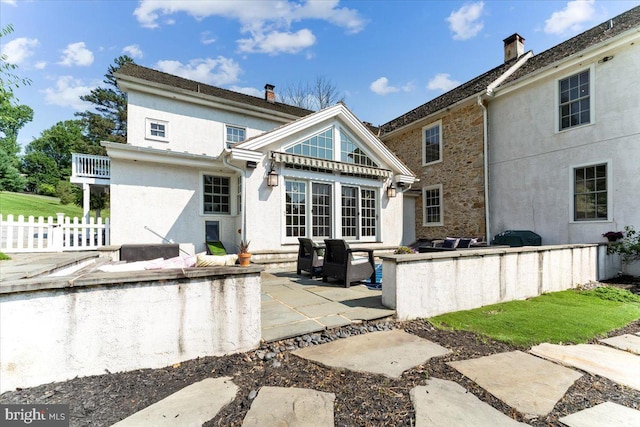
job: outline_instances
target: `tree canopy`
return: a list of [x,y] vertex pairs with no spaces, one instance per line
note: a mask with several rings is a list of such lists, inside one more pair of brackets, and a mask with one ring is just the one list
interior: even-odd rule
[[282,89],[279,94],[281,102],[288,104],[315,111],[323,109],[344,100],[344,97],[330,79],[324,76],[317,76],[314,81],[308,82],[299,82],[290,84]]

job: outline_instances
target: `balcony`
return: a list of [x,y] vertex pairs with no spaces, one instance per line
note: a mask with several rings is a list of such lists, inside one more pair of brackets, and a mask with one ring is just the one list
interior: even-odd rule
[[109,185],[110,179],[110,157],[85,154],[72,153],[72,174],[70,180],[73,183],[85,183],[92,184]]

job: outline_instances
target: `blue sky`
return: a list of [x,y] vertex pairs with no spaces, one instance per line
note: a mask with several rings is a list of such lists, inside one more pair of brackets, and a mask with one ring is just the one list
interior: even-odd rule
[[299,1],[111,0],[0,0],[0,27],[13,24],[15,32],[0,39],[2,52],[10,62],[19,66],[18,75],[32,79],[32,85],[16,90],[18,100],[34,109],[34,120],[20,131],[19,142],[24,146],[59,121],[73,119],[75,112],[90,109],[78,98],[102,83],[107,69],[119,55],[127,54],[141,65],[221,87],[262,97],[265,83],[274,84],[277,89],[301,82],[313,82],[319,75],[328,78],[344,96],[345,103],[360,119],[377,125],[385,123],[503,62],[503,39],[516,32],[525,38],[525,49],[539,53],[581,32],[640,4],[640,0],[515,1],[391,1],[379,0],[339,1],[335,0]]

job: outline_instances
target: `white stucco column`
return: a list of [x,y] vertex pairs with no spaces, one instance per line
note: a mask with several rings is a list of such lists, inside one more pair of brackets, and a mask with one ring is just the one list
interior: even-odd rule
[[83,216],[87,222],[89,221],[90,203],[90,184],[86,183],[83,183]]

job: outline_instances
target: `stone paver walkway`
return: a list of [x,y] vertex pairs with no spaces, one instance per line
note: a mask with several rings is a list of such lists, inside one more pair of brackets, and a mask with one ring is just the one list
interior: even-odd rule
[[334,407],[335,395],[331,393],[326,393],[310,389],[271,387],[266,386],[261,388],[257,396],[252,403],[251,407],[243,421],[242,427],[266,427],[297,426],[334,427]]
[[209,378],[190,385],[154,404],[113,425],[113,427],[173,427],[200,426],[205,422],[211,419],[225,406],[235,399],[238,388],[232,381],[231,377],[221,377],[219,378]]
[[555,405],[564,395],[570,386],[583,375],[576,371],[519,351],[496,354],[475,359],[452,362],[447,363],[504,402],[526,414],[533,414],[543,416],[552,411]]
[[600,342],[607,344],[618,349],[630,352],[637,354],[640,354],[640,336],[636,335],[628,334],[623,335],[609,338],[605,339],[601,339]]
[[530,352],[540,357],[583,370],[590,373],[608,378],[618,383],[640,390],[640,356],[624,351],[601,345],[585,344],[566,346],[544,343],[532,348]]
[[510,418],[501,412],[482,401],[455,382],[433,378],[428,380],[426,385],[413,388],[410,393],[412,402],[416,412],[416,427],[426,426],[439,427],[464,426],[469,427],[509,427],[526,425]]
[[293,354],[306,359],[315,361],[327,366],[348,369],[353,371],[380,374],[393,378],[399,378],[404,371],[424,363],[433,357],[443,356],[451,351],[432,342],[400,330],[368,333],[320,345],[294,350]]
[[640,426],[640,411],[611,402],[605,402],[590,408],[561,418],[558,420],[569,427],[635,427]]

